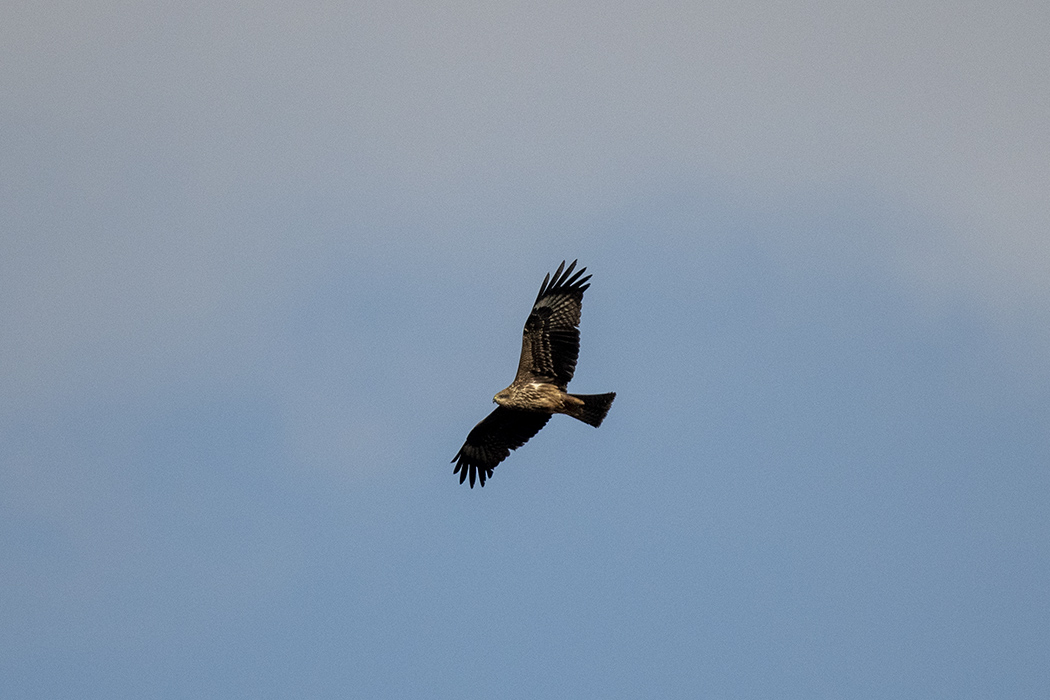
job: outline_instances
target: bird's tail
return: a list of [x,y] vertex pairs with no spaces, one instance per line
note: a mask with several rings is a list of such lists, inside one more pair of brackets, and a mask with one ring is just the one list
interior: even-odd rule
[[595,427],[600,426],[607,414],[616,395],[615,393],[586,395],[572,394],[573,398],[581,400],[583,404],[569,407],[567,414]]

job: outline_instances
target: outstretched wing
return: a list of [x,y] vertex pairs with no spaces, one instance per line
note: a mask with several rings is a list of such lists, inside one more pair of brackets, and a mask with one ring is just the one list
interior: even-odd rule
[[537,433],[550,420],[551,414],[521,410],[500,406],[474,427],[468,435],[466,441],[452,461],[456,463],[454,473],[460,473],[460,483],[464,482],[469,473],[470,486],[473,488],[476,476],[480,479],[480,483],[483,487],[487,478],[491,477],[494,468],[509,455],[510,451],[521,446]]
[[522,350],[515,382],[538,380],[552,383],[564,389],[573,376],[579,353],[579,330],[583,293],[589,286],[590,275],[582,276],[587,268],[582,268],[573,275],[577,260],[565,268],[564,260],[552,277],[548,274],[545,278],[523,331]]

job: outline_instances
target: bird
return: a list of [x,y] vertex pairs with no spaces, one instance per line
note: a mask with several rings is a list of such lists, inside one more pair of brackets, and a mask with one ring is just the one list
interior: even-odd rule
[[565,414],[597,428],[604,420],[615,397],[615,392],[599,394],[569,394],[566,389],[574,374],[579,354],[579,328],[583,295],[589,287],[590,275],[584,276],[585,266],[573,273],[578,261],[574,260],[566,269],[564,260],[552,276],[546,275],[524,326],[520,359],[514,381],[492,398],[498,406],[469,432],[465,442],[452,461],[461,484],[468,478],[472,490],[477,479],[483,487],[497,465],[539,432],[555,413]]

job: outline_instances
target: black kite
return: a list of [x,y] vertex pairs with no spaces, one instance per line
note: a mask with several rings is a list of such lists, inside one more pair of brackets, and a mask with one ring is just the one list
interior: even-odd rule
[[583,294],[591,276],[582,277],[586,267],[573,274],[576,260],[566,268],[564,260],[552,277],[546,276],[524,328],[521,354],[516,375],[511,385],[495,395],[493,401],[500,406],[473,428],[453,461],[461,483],[468,478],[472,489],[477,477],[482,487],[498,464],[537,433],[555,413],[563,413],[596,427],[602,423],[616,394],[576,395],[567,393],[566,388],[574,373],[579,353],[579,329]]

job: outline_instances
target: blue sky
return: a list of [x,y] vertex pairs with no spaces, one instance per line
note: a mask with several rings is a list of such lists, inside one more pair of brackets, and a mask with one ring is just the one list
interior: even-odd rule
[[[1050,12],[1036,3],[635,3],[373,3],[90,3],[10,3],[0,13],[0,687],[3,697],[437,697],[1030,698],[1050,693],[1050,277],[1050,82],[1045,42]],[[544,273],[575,257],[594,275],[585,302],[575,391],[619,393],[600,430],[560,417],[501,465],[484,490],[461,487],[448,461],[515,371],[521,327]]]

